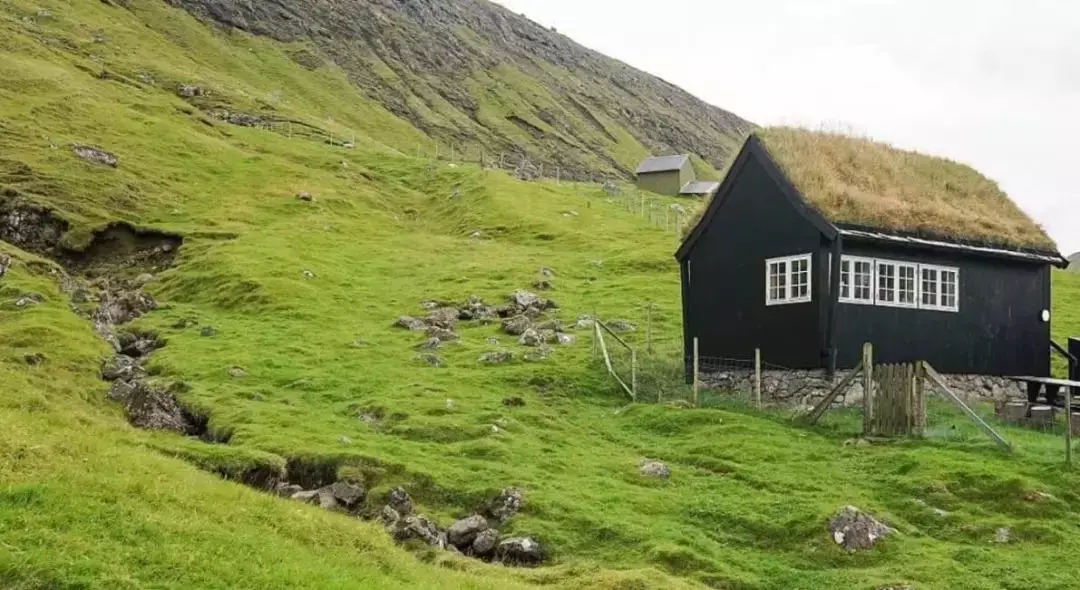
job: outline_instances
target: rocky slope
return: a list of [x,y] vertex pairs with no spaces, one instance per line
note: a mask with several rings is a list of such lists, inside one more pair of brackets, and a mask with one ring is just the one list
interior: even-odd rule
[[298,44],[294,57],[309,69],[331,62],[344,69],[351,80],[369,96],[445,145],[479,160],[482,152],[494,160],[501,151],[515,162],[523,153],[527,158],[583,179],[592,172],[630,174],[639,158],[650,153],[692,153],[721,169],[751,125],[736,115],[709,105],[671,84],[577,44],[569,38],[485,0],[271,0],[255,2],[236,0],[167,0],[171,4],[227,27]]

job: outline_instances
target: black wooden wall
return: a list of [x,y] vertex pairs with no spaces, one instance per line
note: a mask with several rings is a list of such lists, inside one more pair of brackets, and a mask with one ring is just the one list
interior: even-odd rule
[[[692,337],[698,336],[700,356],[730,359],[752,359],[756,347],[762,348],[765,361],[792,368],[813,368],[822,366],[821,345],[823,266],[821,232],[791,205],[755,154],[750,152],[743,168],[732,170],[737,174],[720,208],[683,263],[684,325],[688,355],[692,352]],[[814,252],[813,302],[773,306],[765,305],[765,260],[770,258]]]
[[920,359],[929,361],[939,372],[996,375],[1048,375],[1050,363],[1050,325],[1041,321],[1041,311],[1050,309],[1050,271],[1049,266],[969,255],[931,252],[844,240],[844,254],[956,267],[959,271],[959,312],[950,312],[839,303],[837,328],[838,364],[845,369],[858,364],[862,343],[873,342],[876,362],[905,362]]

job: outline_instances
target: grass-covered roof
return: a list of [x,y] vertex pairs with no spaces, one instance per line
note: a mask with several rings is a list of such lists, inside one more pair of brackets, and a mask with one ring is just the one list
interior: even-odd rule
[[835,224],[867,227],[890,231],[928,235],[960,241],[1043,250],[1056,250],[1056,245],[1043,229],[1022,211],[994,182],[970,167],[947,159],[899,149],[883,143],[836,133],[813,131],[787,127],[759,129],[755,134],[790,181],[813,207]]

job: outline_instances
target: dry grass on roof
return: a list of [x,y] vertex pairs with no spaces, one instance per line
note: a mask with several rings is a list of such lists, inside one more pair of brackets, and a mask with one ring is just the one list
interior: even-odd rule
[[810,203],[833,223],[848,224],[1006,246],[1053,250],[1057,247],[1043,229],[1030,218],[992,181],[970,167],[946,159],[898,149],[883,143],[836,133],[812,131],[786,127],[762,129],[755,133],[789,179]]

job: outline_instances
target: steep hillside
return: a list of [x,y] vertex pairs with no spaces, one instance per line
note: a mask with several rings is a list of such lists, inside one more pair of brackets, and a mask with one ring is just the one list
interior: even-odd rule
[[307,68],[329,61],[342,68],[363,93],[445,145],[478,158],[482,150],[490,157],[502,151],[516,158],[522,153],[552,170],[560,166],[569,177],[585,179],[598,172],[630,175],[643,155],[691,152],[721,170],[751,125],[737,116],[707,104],[671,84],[578,45],[567,37],[485,0],[377,0],[373,1],[279,0],[248,2],[233,0],[167,0],[220,25],[303,46],[291,55]]
[[[713,392],[704,410],[673,404],[632,404],[595,361],[581,314],[650,324],[654,356],[640,358],[650,372],[668,371],[667,395],[683,395],[678,267],[672,257],[677,237],[628,210],[639,205],[586,183],[522,182],[501,171],[413,156],[406,147],[428,137],[359,89],[336,65],[309,69],[294,58],[308,46],[213,27],[160,0],[13,0],[0,6],[0,264],[0,338],[0,588],[72,588],[556,588],[647,589],[658,588],[1071,588],[1079,569],[1061,556],[1080,552],[1079,476],[1061,468],[1061,437],[1002,426],[1019,451],[1003,456],[972,428],[944,427],[933,440],[849,445],[856,417],[843,415],[818,430],[793,426],[787,414],[752,411]],[[849,555],[836,545],[825,524],[846,503],[868,510],[900,530],[872,551]],[[523,287],[558,305],[517,297],[517,305],[564,336],[550,347],[524,346],[494,318]],[[460,543],[471,556],[436,548],[455,519],[485,513],[508,545],[495,550]],[[1056,276],[1055,330],[1070,333],[1080,279]],[[399,315],[428,316],[433,304],[459,306],[456,323],[435,309],[431,333],[400,327]],[[642,476],[643,460],[662,460],[671,470],[668,479]],[[622,334],[641,351],[647,331]],[[1011,543],[994,543],[999,528],[1010,528]]]

